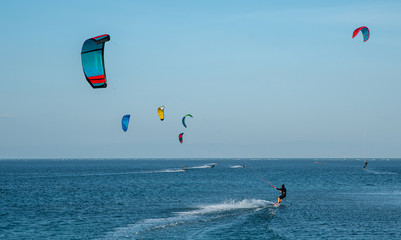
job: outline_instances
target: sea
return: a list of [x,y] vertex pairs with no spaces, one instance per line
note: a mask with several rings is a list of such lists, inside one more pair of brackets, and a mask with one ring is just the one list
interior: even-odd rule
[[[363,170],[363,159],[42,159],[21,159],[17,160],[0,160],[0,239],[211,239],[401,239],[401,159],[367,159],[368,166]],[[283,183],[287,189],[287,196],[279,207],[273,205],[281,193],[271,186],[280,187]]]

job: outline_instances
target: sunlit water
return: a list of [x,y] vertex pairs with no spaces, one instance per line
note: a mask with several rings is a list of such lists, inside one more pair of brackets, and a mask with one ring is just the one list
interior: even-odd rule
[[[401,160],[370,160],[366,170],[362,170],[363,161],[354,159],[342,160],[309,159],[285,160],[195,160],[0,160],[0,239],[401,239]],[[287,188],[287,197],[280,207],[272,206],[280,194],[260,177],[279,187],[284,182]]]

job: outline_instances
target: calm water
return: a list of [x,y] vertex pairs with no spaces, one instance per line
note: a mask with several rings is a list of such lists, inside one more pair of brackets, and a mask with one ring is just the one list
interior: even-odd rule
[[[305,159],[292,160],[91,160],[0,160],[0,239],[401,239],[401,160],[378,161],[370,160],[366,170],[362,171],[363,161],[353,159],[344,161]],[[287,197],[282,205],[276,209],[272,204],[280,194],[261,179],[260,174],[278,187],[285,182],[287,189]],[[213,168],[207,167],[214,162],[220,162]],[[248,164],[244,170],[237,165]],[[182,171],[182,166],[188,167],[187,171]]]

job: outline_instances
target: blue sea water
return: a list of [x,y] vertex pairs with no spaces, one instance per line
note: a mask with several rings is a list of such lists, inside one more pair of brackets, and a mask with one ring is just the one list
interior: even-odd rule
[[[367,170],[362,170],[363,161],[355,159],[339,160],[309,159],[253,160],[248,159],[168,160],[4,160],[0,161],[0,239],[401,239],[401,159],[368,160]],[[280,194],[260,177],[279,187],[284,182],[287,188],[287,197],[279,208],[272,205]]]

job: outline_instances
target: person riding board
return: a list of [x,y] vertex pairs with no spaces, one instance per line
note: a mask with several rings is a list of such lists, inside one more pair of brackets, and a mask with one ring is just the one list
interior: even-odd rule
[[367,165],[368,164],[366,160],[365,159],[364,164],[363,170],[365,170],[365,169]]
[[275,188],[281,192],[281,194],[278,198],[277,203],[281,203],[281,202],[286,196],[286,189],[284,184],[283,183],[282,188]]

